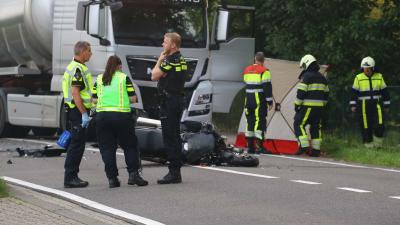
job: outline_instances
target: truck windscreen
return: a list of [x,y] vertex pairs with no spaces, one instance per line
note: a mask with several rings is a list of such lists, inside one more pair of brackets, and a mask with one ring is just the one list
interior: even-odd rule
[[182,38],[182,47],[191,48],[205,48],[207,39],[206,28],[206,12],[205,7],[201,4],[170,4],[154,1],[124,1],[122,8],[112,12],[113,27],[116,44],[150,46],[161,46],[164,34],[168,32],[176,32],[180,34]]

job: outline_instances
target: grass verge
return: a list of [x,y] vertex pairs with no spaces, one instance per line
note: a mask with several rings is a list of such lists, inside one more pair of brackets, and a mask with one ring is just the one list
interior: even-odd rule
[[7,197],[9,196],[8,189],[6,184],[4,180],[2,179],[0,179],[0,198]]
[[322,149],[327,153],[327,157],[345,161],[373,165],[400,168],[400,146],[399,142],[400,138],[400,133],[394,131],[390,131],[385,138],[382,148],[372,148],[374,149],[366,148],[361,142],[360,137],[354,134],[339,135],[332,133],[328,133],[324,135],[324,139]]

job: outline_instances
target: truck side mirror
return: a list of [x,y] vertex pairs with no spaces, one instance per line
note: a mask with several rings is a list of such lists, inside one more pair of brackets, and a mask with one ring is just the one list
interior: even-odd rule
[[87,9],[87,16],[88,20],[87,33],[90,35],[97,37],[101,36],[100,35],[99,19],[100,13],[100,5],[98,4],[94,4],[96,5],[89,5]]
[[217,31],[217,35],[216,40],[219,42],[225,42],[227,39],[228,25],[229,15],[229,11],[222,9],[221,8],[218,12],[218,20]]
[[87,24],[86,29],[88,34],[99,39],[101,45],[108,46],[111,44],[109,40],[107,40],[108,22],[109,6],[105,6],[101,4],[92,4],[87,6],[86,11]]

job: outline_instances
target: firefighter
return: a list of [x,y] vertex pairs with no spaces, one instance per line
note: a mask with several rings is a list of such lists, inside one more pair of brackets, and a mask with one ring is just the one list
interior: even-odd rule
[[91,99],[92,81],[92,77],[85,63],[88,62],[92,54],[90,44],[84,41],[78,41],[74,47],[74,58],[67,67],[63,77],[62,85],[65,108],[67,108],[67,116],[68,120],[67,127],[71,132],[71,141],[67,149],[67,153],[65,161],[64,188],[73,188],[86,187],[89,183],[80,179],[78,176],[79,168],[85,147],[85,130],[89,124],[90,120],[89,115],[90,108],[92,107]]
[[362,72],[355,77],[352,89],[352,97],[350,102],[351,110],[359,115],[360,125],[363,142],[366,148],[378,147],[382,146],[384,131],[384,112],[389,112],[390,98],[386,84],[381,73],[377,72],[375,69],[375,62],[373,58],[368,56],[362,59],[361,64],[361,68]]
[[295,108],[294,127],[296,136],[299,142],[299,151],[295,154],[300,155],[306,152],[310,146],[309,138],[305,128],[306,124],[310,126],[311,144],[312,149],[309,153],[310,156],[315,157],[320,157],[320,148],[322,140],[321,127],[321,120],[328,98],[329,90],[326,78],[319,72],[320,68],[315,57],[308,54],[301,58],[300,63],[300,68],[304,70],[300,75],[300,82],[297,89],[297,97],[295,101]]
[[169,172],[161,179],[156,182],[160,184],[182,183],[181,173],[182,159],[182,145],[180,135],[180,122],[183,110],[184,85],[187,74],[187,65],[185,60],[179,51],[181,43],[181,36],[176,33],[166,33],[164,36],[164,40],[162,45],[164,50],[160,55],[158,60],[152,71],[152,75],[151,79],[154,81],[158,81],[158,88],[160,104],[160,117],[162,128],[163,141],[167,152],[169,164]]
[[128,185],[147,186],[148,182],[142,178],[139,172],[140,164],[140,159],[137,147],[137,139],[135,133],[135,123],[132,119],[130,103],[135,103],[137,99],[133,85],[129,78],[121,71],[122,65],[120,58],[117,56],[110,56],[107,62],[104,74],[98,75],[93,91],[93,101],[96,102],[96,130],[99,147],[102,158],[105,165],[105,170],[109,183],[110,188],[120,187],[120,182],[118,178],[118,171],[116,159],[116,152],[118,145],[123,149],[128,172],[129,174]]
[[[261,153],[272,153],[263,147],[264,137],[267,125],[266,121],[267,113],[267,107],[270,111],[273,105],[272,90],[271,78],[269,70],[263,66],[265,58],[263,52],[257,52],[255,55],[255,63],[245,68],[243,74],[243,78],[246,85],[245,110],[246,120],[247,120],[246,135],[248,150],[248,154]],[[257,151],[254,144],[256,138]]]

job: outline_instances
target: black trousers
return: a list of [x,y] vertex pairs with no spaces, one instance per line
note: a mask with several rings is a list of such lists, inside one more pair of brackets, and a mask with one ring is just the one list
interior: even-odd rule
[[67,150],[67,153],[64,166],[65,170],[64,180],[69,181],[78,176],[79,168],[84,151],[85,147],[85,129],[81,125],[82,121],[82,117],[80,111],[76,108],[68,109],[68,114],[68,128],[71,133],[71,140]]
[[182,143],[180,135],[180,122],[182,114],[183,108],[183,96],[177,95],[168,95],[161,98],[160,111],[160,118],[161,122],[164,147],[167,153],[169,162],[170,162],[169,167],[171,169],[179,169],[182,165]]
[[265,100],[264,94],[262,93],[246,93],[245,112],[247,123],[246,133],[246,137],[255,137],[259,139],[263,139],[266,131],[267,125],[266,119],[268,110],[267,109],[267,103]]
[[321,118],[324,111],[323,107],[312,107],[302,106],[298,112],[296,112],[294,120],[294,126],[295,134],[299,141],[302,148],[306,148],[309,147],[309,140],[308,135],[305,129],[305,125],[310,125],[310,132],[312,144],[314,142],[315,146],[312,147],[319,150],[320,145],[322,140],[321,129]]
[[359,120],[360,128],[362,136],[363,143],[368,143],[373,141],[373,133],[377,137],[383,137],[385,128],[384,125],[384,114],[382,106],[376,101],[371,101],[366,100],[362,101],[359,101],[357,107],[357,112]]
[[140,167],[140,160],[137,145],[137,138],[135,134],[135,127],[133,119],[131,117],[131,113],[115,112],[98,112],[96,115],[96,129],[98,142],[102,158],[105,165],[105,170],[107,178],[113,178],[118,176],[118,171],[116,159],[116,151],[119,145],[123,149],[128,173],[136,172]]

